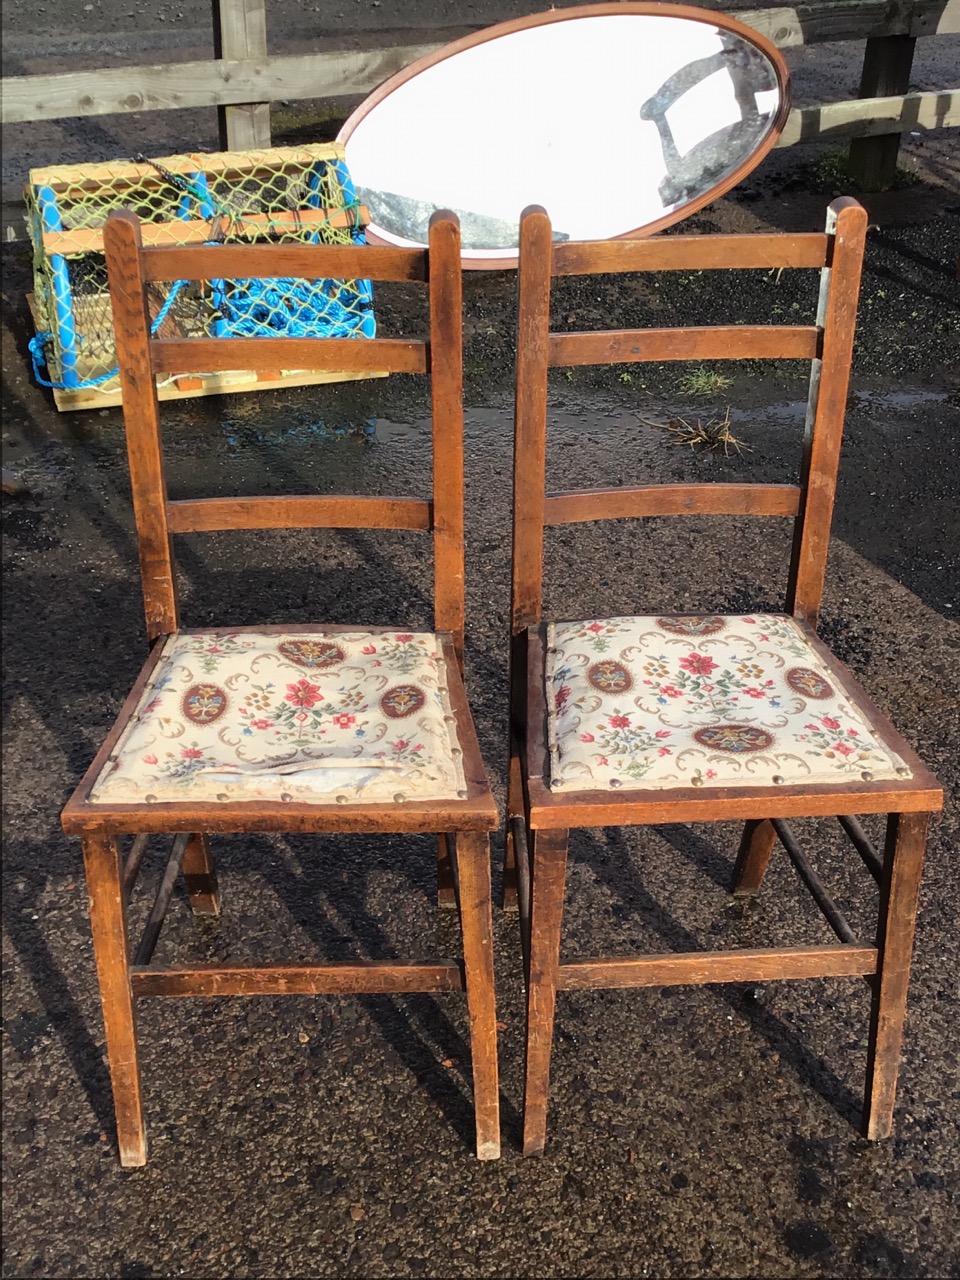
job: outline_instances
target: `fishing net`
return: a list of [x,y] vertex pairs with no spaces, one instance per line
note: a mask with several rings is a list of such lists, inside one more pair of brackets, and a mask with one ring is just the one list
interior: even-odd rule
[[[74,393],[98,391],[115,403],[119,398],[115,344],[102,235],[103,222],[114,209],[129,208],[141,219],[145,245],[256,243],[363,243],[365,219],[338,143],[290,148],[173,156],[94,165],[75,165],[31,170],[26,193],[29,226],[34,252],[34,295],[32,301],[37,333],[30,345],[37,380],[61,393],[58,404]],[[371,284],[364,280],[276,280],[218,280],[151,285],[152,331],[160,336],[261,336],[374,337],[375,327]]]

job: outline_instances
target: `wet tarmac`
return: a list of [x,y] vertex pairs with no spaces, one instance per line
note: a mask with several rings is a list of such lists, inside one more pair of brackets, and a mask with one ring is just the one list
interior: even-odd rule
[[[960,474],[954,214],[942,213],[939,229],[891,230],[871,247],[821,632],[942,779],[949,801],[931,829],[894,1138],[871,1146],[857,1132],[869,995],[861,980],[567,994],[560,997],[547,1154],[524,1162],[518,1144],[523,1015],[516,919],[497,910],[495,919],[504,1128],[504,1158],[483,1166],[473,1159],[466,1012],[459,996],[145,1002],[141,1021],[150,1163],[135,1173],[118,1168],[79,846],[61,834],[57,817],[137,673],[145,651],[121,420],[118,410],[61,415],[27,377],[23,310],[14,305],[4,336],[4,458],[30,492],[4,498],[4,1276],[944,1276],[960,1274],[960,1080],[958,1074],[960,624],[957,506]],[[255,837],[216,840],[225,915],[199,921],[175,898],[157,960],[409,956],[456,943],[451,920],[435,910],[431,839]],[[425,490],[425,408],[412,379],[178,403],[165,411],[171,493]],[[706,398],[681,394],[676,369],[556,379],[552,387],[551,485],[651,478],[792,479],[799,459],[804,386],[786,371],[732,370],[733,384]],[[726,888],[739,833],[724,826],[582,833],[573,842],[564,954],[824,941],[830,935],[783,857],[775,859],[757,909],[734,912]],[[414,533],[191,535],[178,542],[184,620],[190,625],[318,620],[429,625],[427,547]],[[779,521],[663,519],[601,532],[589,525],[557,531],[548,558],[549,600],[569,612],[780,608],[790,535]],[[499,275],[468,284],[468,681],[481,740],[501,804],[504,796],[510,473],[510,278]],[[797,824],[846,916],[869,938],[876,889],[829,824]],[[651,306],[659,322],[698,292],[708,312],[723,300],[678,280],[663,303],[642,292],[616,299],[574,286],[562,305],[579,317],[617,305],[628,318]],[[714,420],[727,412],[740,448],[703,452],[677,443],[670,422]],[[162,867],[151,860],[134,913],[146,912]],[[866,304],[895,277],[900,298]],[[384,305],[384,325],[404,323],[404,307]]]

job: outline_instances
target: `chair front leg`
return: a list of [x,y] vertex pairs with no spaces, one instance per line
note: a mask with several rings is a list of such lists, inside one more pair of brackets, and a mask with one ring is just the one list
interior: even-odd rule
[[134,1003],[130,981],[126,919],[118,845],[116,838],[89,835],[82,840],[94,946],[100,989],[108,1059],[115,1110],[120,1163],[127,1168],[146,1164],[147,1150],[143,1118]]
[[194,913],[202,915],[219,916],[221,909],[219,885],[207,835],[203,833],[195,833],[190,836],[183,856],[182,869],[185,884]]
[[531,831],[532,853],[530,930],[523,1135],[524,1156],[543,1153],[545,1142],[552,1048],[569,832],[563,831]]
[[493,943],[490,850],[488,837],[484,833],[462,832],[457,835],[455,849],[464,960],[464,972],[470,1031],[476,1126],[477,1156],[480,1160],[498,1159],[500,1155],[499,1093]]
[[880,909],[877,943],[879,953],[877,974],[874,979],[869,1039],[866,1087],[863,1114],[863,1132],[868,1139],[875,1140],[887,1137],[891,1133],[918,902],[929,814],[891,814],[888,819],[880,894]]
[[777,836],[772,822],[768,820],[751,820],[746,823],[732,877],[731,891],[735,896],[753,897],[758,896]]

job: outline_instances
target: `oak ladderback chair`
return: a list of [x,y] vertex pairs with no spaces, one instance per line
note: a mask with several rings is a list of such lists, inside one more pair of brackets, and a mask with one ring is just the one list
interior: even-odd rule
[[[520,245],[512,595],[511,758],[505,900],[519,904],[528,1000],[523,1151],[544,1149],[556,991],[867,974],[872,993],[863,1125],[871,1139],[890,1133],[920,878],[929,815],[943,804],[936,780],[817,636],[866,231],[866,212],[853,200],[831,204],[825,234],[708,235],[554,245],[547,213],[535,206],[523,214]],[[705,482],[546,493],[547,375],[552,366],[750,358],[808,360],[812,373],[801,472],[797,485]],[[569,829],[742,819],[745,828],[733,872],[734,893],[756,895],[778,837],[837,937],[833,945],[640,955],[560,961]],[[673,515],[784,516],[795,522],[785,613],[781,615],[657,615],[547,621],[543,606],[544,528],[587,521]],[[797,267],[821,269],[818,315],[810,326],[738,325],[590,332],[550,331],[552,278],[572,275],[732,268],[776,270]],[[789,818],[836,816],[881,887],[877,937],[859,941],[799,846]],[[888,814],[884,851],[877,854],[855,814]]]
[[[428,992],[465,989],[469,1012],[478,1157],[500,1155],[488,832],[499,825],[461,678],[464,617],[462,314],[459,223],[451,213],[433,216],[428,250],[359,246],[211,246],[144,249],[137,218],[122,212],[110,217],[105,234],[150,654],[112,731],[62,815],[64,830],[82,839],[122,1164],[142,1165],[146,1158],[135,1019],[136,1001],[149,996]],[[442,897],[456,901],[462,929],[463,959],[160,967],[149,963],[180,871],[195,912],[219,914],[219,891],[208,838],[209,833],[437,832]],[[170,500],[165,485],[156,376],[236,369],[371,370],[429,374],[432,391],[432,498],[314,495]],[[435,632],[413,631],[398,620],[390,627],[302,625],[193,630],[180,627],[171,535],[199,531],[287,528],[421,530],[433,536]],[[151,338],[149,289],[153,282],[278,278],[420,282],[429,288],[429,339]],[[139,945],[128,944],[127,905],[150,836],[174,836],[159,890]],[[120,840],[132,836],[132,844],[122,858]]]

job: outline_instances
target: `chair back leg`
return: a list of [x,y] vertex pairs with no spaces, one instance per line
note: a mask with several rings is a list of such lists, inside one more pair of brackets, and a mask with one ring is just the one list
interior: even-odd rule
[[776,832],[770,820],[751,820],[746,823],[732,877],[731,892],[737,897],[756,897],[759,893],[776,839]]
[[203,833],[193,833],[188,840],[183,856],[182,869],[185,884],[193,912],[200,915],[219,916],[221,909],[219,887],[215,866],[210,849],[208,836]]

